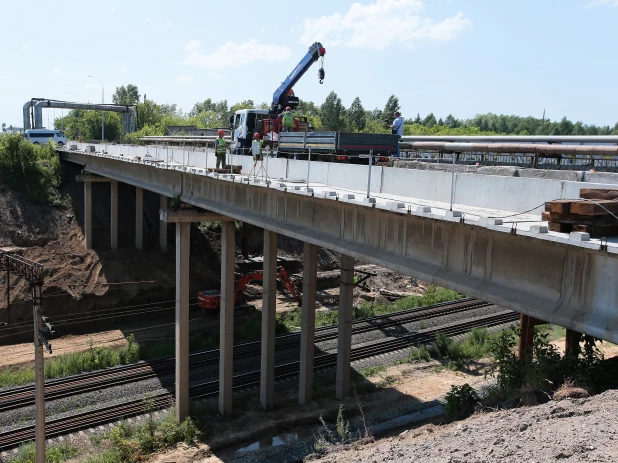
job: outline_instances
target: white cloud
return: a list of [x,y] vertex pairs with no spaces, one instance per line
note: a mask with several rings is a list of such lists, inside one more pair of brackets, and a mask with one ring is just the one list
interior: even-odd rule
[[110,71],[117,73],[123,73],[128,72],[128,69],[126,68],[114,68]]
[[618,7],[618,0],[592,0],[585,6],[588,8],[601,6],[605,6]]
[[191,40],[191,41],[186,44],[185,43],[184,49],[187,51],[195,50],[195,49],[199,48],[200,44],[200,42],[196,40]]
[[291,50],[284,46],[266,44],[262,44],[254,39],[253,39],[238,45],[231,41],[226,43],[210,54],[204,54],[199,48],[199,42],[195,41],[189,42],[184,49],[191,52],[183,63],[212,69],[237,68],[244,66],[254,61],[283,61],[288,59],[291,55]]
[[116,9],[112,7],[111,10],[113,12],[117,11],[116,10]]
[[156,22],[148,17],[147,16],[144,20],[146,22],[151,24]]
[[419,0],[377,0],[373,4],[363,5],[355,2],[344,15],[337,13],[332,15],[306,19],[304,23],[304,30],[300,39],[301,43],[309,45],[316,40],[322,41],[326,46],[343,46],[381,50],[394,43],[401,43],[410,48],[418,40],[424,39],[433,40],[451,40],[455,38],[461,33],[472,28],[472,22],[464,17],[463,13],[459,12],[454,16],[435,23],[430,19],[421,15],[424,7],[423,2]]
[[195,82],[195,78],[190,74],[186,74],[188,75],[184,75],[176,77],[176,81],[180,83],[187,84],[192,84]]
[[296,29],[294,28],[296,27],[292,27],[290,30],[290,35],[294,33]]
[[85,87],[86,89],[99,90],[101,89],[100,85],[90,84],[86,84]]
[[[209,75],[209,77],[219,80],[223,80],[223,76],[211,70],[208,75]],[[1,75],[0,78],[2,77]]]
[[166,21],[166,27],[172,29],[176,29],[176,26],[170,21]]
[[10,76],[4,75],[0,75],[0,79],[8,79],[9,77]]
[[62,70],[58,69],[53,69],[51,72],[52,74],[61,76],[65,74],[64,73]]
[[29,49],[29,46],[28,45],[24,45],[23,44],[22,49],[27,50]]

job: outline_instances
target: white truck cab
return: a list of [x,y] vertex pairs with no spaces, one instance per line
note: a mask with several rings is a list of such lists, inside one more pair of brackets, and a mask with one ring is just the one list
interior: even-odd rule
[[243,109],[241,110],[237,110],[231,119],[232,130],[231,134],[232,138],[231,143],[231,149],[237,154],[245,154],[250,149],[253,135],[256,130],[256,122],[261,119],[267,118],[269,114],[269,110],[251,109]]

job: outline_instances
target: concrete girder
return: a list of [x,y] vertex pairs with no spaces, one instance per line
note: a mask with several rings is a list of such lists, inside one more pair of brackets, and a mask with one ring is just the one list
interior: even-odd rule
[[400,213],[348,202],[317,198],[260,186],[242,184],[200,175],[185,173],[105,158],[72,153],[63,159],[87,165],[88,170],[133,184],[137,183],[152,191],[179,194],[182,201],[215,212],[368,262],[467,294],[576,331],[613,342],[618,342],[618,285],[608,280],[608,276],[618,274],[618,256],[612,252],[598,250],[598,245],[566,242],[550,236],[525,232],[509,233],[507,228],[490,225],[463,223],[433,216]]

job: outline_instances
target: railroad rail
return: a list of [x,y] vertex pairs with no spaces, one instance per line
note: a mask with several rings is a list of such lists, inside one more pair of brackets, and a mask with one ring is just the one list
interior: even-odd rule
[[[175,362],[174,356],[144,362],[140,362],[55,380],[47,381],[45,385],[45,400],[53,400],[164,375],[174,372]],[[404,311],[372,317],[353,322],[352,334],[358,334],[416,321],[467,311],[490,305],[489,303],[473,298],[467,298],[454,302],[442,303],[422,308],[409,309]],[[0,391],[0,412],[28,406],[34,404],[34,387],[29,385]],[[219,364],[219,348],[190,353],[190,368]],[[257,340],[234,345],[234,360],[260,355],[261,341]],[[337,325],[316,327],[315,342],[321,342],[338,338]],[[276,337],[276,349],[292,348],[298,346],[300,339],[300,333],[292,333]]]
[[[157,394],[146,404],[143,399],[132,400],[118,405],[109,406],[90,411],[77,413],[69,417],[50,420],[46,422],[46,436],[50,438],[128,418],[151,410],[169,407],[173,400],[173,393],[166,392]],[[519,319],[519,314],[512,312],[506,312],[499,314],[482,317],[462,323],[439,327],[391,339],[387,339],[363,346],[353,348],[351,352],[351,362],[404,349],[411,346],[423,344],[433,341],[438,333],[443,333],[449,336],[456,336],[464,334],[476,327],[494,327],[514,322]],[[34,426],[24,426],[11,430],[0,432],[0,450],[9,449],[34,438]],[[191,399],[201,399],[219,394],[218,379],[189,387]],[[234,375],[233,386],[235,390],[258,386],[260,382],[260,370]],[[275,379],[280,380],[297,376],[300,369],[300,362],[297,361],[275,366]],[[337,353],[329,353],[314,357],[314,370],[330,368],[337,365]]]

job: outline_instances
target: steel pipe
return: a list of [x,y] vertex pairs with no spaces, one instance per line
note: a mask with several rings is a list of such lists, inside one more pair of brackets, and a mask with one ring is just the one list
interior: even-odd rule
[[34,123],[36,129],[41,129],[43,126],[43,117],[42,112],[43,108],[54,108],[77,109],[115,112],[127,114],[127,119],[123,124],[123,129],[127,132],[131,132],[135,131],[135,108],[130,106],[123,105],[94,104],[69,102],[50,100],[40,100],[34,106],[34,113],[35,118]]
[[402,136],[401,142],[417,142],[422,141],[427,142],[431,141],[436,142],[457,142],[472,143],[476,142],[499,143],[568,143],[572,144],[583,143],[597,143],[601,144],[603,143],[618,144],[618,135],[610,135],[606,136]]
[[417,150],[425,150],[449,152],[501,153],[511,153],[541,155],[587,155],[614,156],[618,155],[618,146],[610,145],[575,145],[553,144],[493,143],[474,143],[423,141],[405,142],[400,143],[400,149]]

